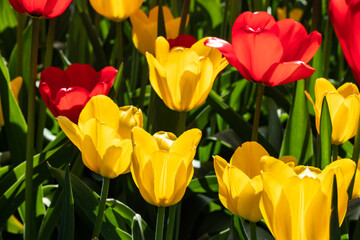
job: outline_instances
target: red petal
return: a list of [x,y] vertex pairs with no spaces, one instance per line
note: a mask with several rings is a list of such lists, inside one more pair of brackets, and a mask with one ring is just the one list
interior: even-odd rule
[[274,64],[265,74],[263,79],[261,82],[266,84],[268,86],[273,86],[290,83],[301,79],[309,77],[314,73],[315,69],[301,61],[294,61],[292,62],[287,62]]
[[59,91],[57,95],[55,100],[56,108],[58,109],[59,115],[65,116],[75,123],[77,123],[79,115],[81,111],[84,107],[90,98],[89,96],[89,92],[85,89],[80,87],[73,87],[66,89],[64,88]]
[[10,3],[14,9],[18,12],[22,14],[26,12],[26,11],[22,5],[23,4],[21,4],[16,0],[9,0]]
[[55,106],[52,99],[50,99],[51,94],[51,90],[47,83],[43,81],[44,82],[40,82],[39,89],[39,91],[46,105],[49,109],[53,115],[55,117],[57,117],[59,115]]
[[69,85],[73,87],[78,86],[76,87],[81,87],[91,92],[91,91],[96,85],[100,80],[98,77],[98,74],[90,65],[86,64],[82,64],[77,63],[70,65],[65,72],[69,79]]
[[39,88],[40,92],[42,91],[42,87],[46,86],[43,83],[45,82],[48,87],[50,88],[50,92],[48,91],[44,91],[44,94],[48,94],[48,95],[50,99],[55,99],[56,96],[58,92],[61,88],[69,88],[70,86],[68,77],[65,73],[64,71],[59,68],[55,67],[51,67],[46,69],[41,72],[40,84]]
[[251,76],[247,69],[239,62],[237,58],[233,49],[232,45],[226,41],[219,38],[211,37],[206,40],[205,40],[204,44],[209,47],[212,47],[217,49],[222,53],[229,63],[237,69],[243,77],[249,80],[251,80]]
[[233,26],[232,31],[232,35],[238,31],[240,29],[246,28],[251,31],[258,32],[260,32],[264,30],[268,30],[272,28],[272,26],[276,24],[275,20],[271,15],[266,12],[254,12],[256,13],[249,12],[245,12],[241,14],[240,14],[238,18],[236,20]]
[[48,0],[45,7],[43,15],[47,18],[53,18],[58,16],[62,14],[67,8],[71,2],[73,0]]
[[18,0],[19,4],[21,4],[28,13],[33,16],[43,16],[44,10],[47,0]]
[[277,22],[278,27],[279,25],[280,32],[279,37],[282,43],[284,50],[284,55],[282,61],[302,61],[306,63],[314,56],[320,45],[322,40],[321,34],[315,31],[308,35],[305,29],[302,24],[295,21],[291,19],[285,19]]
[[168,39],[169,44],[171,49],[175,47],[180,47],[191,48],[192,45],[197,42],[197,39],[191,35],[180,34],[177,38],[173,39]]

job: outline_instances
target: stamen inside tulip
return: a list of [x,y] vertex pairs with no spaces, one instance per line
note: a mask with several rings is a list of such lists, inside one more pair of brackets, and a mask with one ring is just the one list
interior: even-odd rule
[[318,178],[317,177],[317,174],[313,172],[307,167],[306,167],[304,171],[297,176],[301,179],[303,179],[305,177],[310,177],[314,179]]

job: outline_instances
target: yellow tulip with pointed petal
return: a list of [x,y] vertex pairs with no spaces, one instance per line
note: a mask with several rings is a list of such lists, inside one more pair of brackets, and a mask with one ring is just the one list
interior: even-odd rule
[[186,112],[198,107],[204,103],[213,85],[213,83],[218,74],[228,65],[227,61],[217,49],[211,48],[204,45],[205,38],[197,42],[190,48],[177,47],[170,49],[168,41],[162,37],[156,39],[156,59],[151,53],[146,53],[146,57],[149,65],[150,77],[150,82],[154,90],[169,108],[181,112]]
[[[289,14],[289,18],[290,18],[298,22],[300,22],[301,19],[304,13],[304,11],[300,8],[294,8],[290,10]],[[276,11],[276,15],[278,20],[286,19],[287,11],[287,7],[285,6],[282,8],[278,7]]]
[[[268,152],[259,144],[256,142],[245,142],[242,146],[237,148],[230,161],[230,164],[225,160],[219,156],[214,156],[214,165],[217,178],[219,185],[219,199],[225,207],[233,213],[238,215],[250,221],[255,222],[259,221],[262,217],[259,207],[259,203],[262,191],[261,169],[260,160],[263,156],[269,156]],[[296,161],[294,157],[286,156],[283,160],[292,166],[296,165]]]
[[88,168],[104,177],[113,178],[130,171],[130,166],[132,153],[131,132],[132,128],[136,126],[142,127],[143,123],[142,111],[132,106],[118,107],[108,96],[99,95],[91,98],[82,111],[79,116],[78,125],[70,121],[67,117],[61,116],[57,117],[60,126],[65,133],[69,138],[79,149],[82,153],[82,158],[84,163]]
[[[132,25],[132,39],[135,46],[140,53],[144,54],[147,52],[154,54],[155,52],[155,41],[158,35],[158,5],[150,10],[148,17],[145,12],[140,9],[130,16],[130,20]],[[164,20],[165,24],[166,34],[167,39],[175,39],[179,34],[179,30],[181,18],[174,18],[169,8],[163,7]],[[187,19],[186,26],[188,22],[188,17]]]
[[124,21],[127,18],[140,8],[144,0],[106,0],[90,0],[90,2],[95,11],[99,13],[101,15],[113,21],[118,22]]
[[339,145],[347,141],[356,134],[359,115],[360,113],[360,96],[359,91],[356,85],[352,83],[345,83],[337,89],[327,80],[322,78],[316,80],[315,85],[315,104],[314,102],[309,94],[305,91],[307,97],[313,105],[315,113],[316,127],[319,134],[320,126],[320,118],[323,98],[325,95],[328,104],[330,116],[332,124],[332,135],[331,140],[333,144]]
[[[18,100],[18,95],[22,85],[23,80],[22,77],[18,77],[10,81],[10,89],[16,100],[17,102]],[[4,121],[2,109],[1,102],[1,97],[0,100],[0,127],[4,126]]]
[[198,129],[192,129],[185,132],[178,138],[173,134],[165,132],[158,132],[152,136],[141,128],[135,127],[132,132],[133,154],[133,158],[131,166],[131,172],[135,183],[139,189],[142,196],[146,201],[155,206],[164,207],[176,204],[181,200],[185,192],[187,186],[191,180],[194,170],[192,165],[192,161],[195,155],[197,146],[201,138],[201,131]]
[[346,213],[348,196],[347,191],[355,169],[355,163],[349,159],[344,159],[335,161],[328,165],[323,171],[314,167],[298,166],[293,168],[274,158],[270,157],[263,157],[261,160],[262,170],[263,190],[260,202],[260,209],[263,217],[268,227],[275,238],[279,240],[284,239],[300,240],[323,239],[329,239],[333,175],[336,175],[337,180],[338,198],[338,207],[339,227],[343,221]]

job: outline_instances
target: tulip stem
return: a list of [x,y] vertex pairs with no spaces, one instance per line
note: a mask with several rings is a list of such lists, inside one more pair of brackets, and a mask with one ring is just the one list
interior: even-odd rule
[[336,161],[338,157],[338,145],[334,144],[332,145],[333,151],[332,161]]
[[23,45],[24,47],[23,40],[23,33],[24,21],[25,17],[23,14],[17,13],[17,23],[18,21],[17,30],[17,76],[23,76]]
[[92,239],[98,239],[99,237],[102,225],[104,212],[106,204],[106,201],[109,189],[110,181],[110,179],[106,177],[103,177],[103,180],[101,193],[101,197],[99,205],[98,212],[96,220],[92,237]]
[[[352,159],[358,166],[358,162],[360,151],[360,117],[358,120],[357,133],[355,139],[354,147],[353,152]],[[349,199],[351,199],[352,198],[353,190],[355,180],[356,170],[355,172],[349,187],[348,190]]]
[[118,64],[121,64],[123,60],[123,33],[122,24],[121,22],[117,22],[116,25],[116,45],[118,61]]
[[162,240],[163,238],[164,221],[165,215],[165,207],[160,207],[159,205],[158,210],[156,224],[155,240]]
[[189,12],[190,0],[184,0],[183,3],[183,5],[181,13],[181,20],[180,24],[179,35],[184,34],[186,25],[188,12]]
[[[44,69],[48,68],[51,66],[52,62],[53,50],[53,46],[55,34],[56,18],[54,18],[49,20],[49,25],[46,43],[46,47],[44,65]],[[36,147],[36,152],[40,152],[42,149],[44,136],[43,132],[45,127],[46,119],[46,106],[45,102],[41,99],[40,98],[39,114],[39,118],[37,130]]]
[[162,0],[158,0],[158,29],[157,36],[164,36],[162,37],[166,38],[166,32],[164,16],[163,9],[163,5]]
[[178,112],[178,116],[179,116],[177,124],[176,129],[174,129],[174,134],[175,132],[176,136],[180,136],[186,129],[186,124],[187,112]]
[[250,222],[250,228],[251,240],[255,240],[257,239],[256,228],[256,223],[254,222]]
[[251,140],[253,141],[257,141],[258,137],[258,133],[259,123],[261,111],[262,100],[265,86],[261,84],[258,84],[258,90],[257,94],[256,107],[254,117]]
[[169,214],[167,227],[166,232],[166,240],[173,240],[174,225],[175,225],[176,216],[178,204],[176,204],[169,207]]
[[30,81],[28,85],[28,110],[27,121],[28,127],[26,141],[26,160],[25,189],[25,240],[36,239],[34,225],[35,211],[35,207],[33,195],[33,162],[35,130],[35,84],[37,76],[37,67],[38,45],[38,39],[40,28],[40,20],[33,17],[32,30],[31,52],[30,55]]

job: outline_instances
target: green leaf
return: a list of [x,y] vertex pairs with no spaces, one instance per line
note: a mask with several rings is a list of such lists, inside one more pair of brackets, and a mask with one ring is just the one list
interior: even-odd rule
[[197,2],[208,14],[210,18],[212,28],[215,28],[221,24],[223,20],[223,8],[222,8],[219,0],[197,0]]
[[247,234],[244,227],[243,221],[238,215],[234,214],[232,216],[231,226],[233,235],[233,239],[236,240],[248,240],[249,238],[247,235]]
[[330,228],[330,240],[340,240],[341,238],[340,230],[339,226],[338,209],[338,202],[337,197],[338,199],[337,190],[337,181],[336,176],[334,173],[333,182],[332,194],[331,209]]
[[290,115],[285,131],[284,135],[281,149],[280,156],[290,155],[295,157],[299,164],[303,164],[308,163],[311,159],[313,155],[312,137],[309,119],[308,109],[304,92],[305,88],[305,80],[297,81],[295,95]]
[[60,225],[58,240],[70,240],[74,239],[74,202],[71,184],[69,177],[69,167],[66,168],[65,176],[64,191],[63,198],[62,215]]
[[217,179],[215,175],[210,175],[212,176],[206,176],[203,178],[198,178],[192,179],[189,185],[188,186],[188,190],[194,193],[201,193],[218,192],[218,184]]
[[320,120],[320,149],[321,157],[320,161],[321,165],[321,169],[323,169],[328,165],[331,163],[331,141],[332,127],[328,104],[325,96],[323,99]]
[[[76,176],[70,173],[70,180],[72,187],[75,205],[76,207],[75,209],[83,219],[89,221],[93,224],[95,224],[97,212],[98,212],[99,196],[94,192],[83,182]],[[131,239],[131,235],[110,223],[108,219],[113,217],[105,212],[105,221],[102,225],[101,236],[105,239],[111,240],[116,239]],[[49,166],[50,171],[60,184],[64,187],[65,181],[65,171]]]
[[[207,101],[213,109],[216,112],[225,120],[241,139],[243,141],[250,141],[251,138],[252,126],[247,122],[238,114],[230,107],[226,104],[222,98],[215,92],[212,89],[209,95]],[[260,144],[273,156],[278,156],[278,153],[274,147],[259,133],[258,139]]]
[[1,33],[7,28],[12,28],[16,27],[17,23],[16,17],[16,13],[12,8],[9,2],[10,1],[2,0],[0,2],[0,33]]
[[20,108],[16,101],[16,100],[10,89],[10,78],[9,73],[4,60],[0,54],[0,90],[2,109],[4,118],[6,133],[7,138],[11,154],[11,158],[16,165],[24,161],[25,158],[26,140],[27,125]]
[[138,214],[136,214],[133,219],[132,237],[132,240],[145,240],[145,239],[142,227],[142,219],[140,215]]
[[225,230],[220,232],[220,233],[215,235],[215,236],[210,237],[209,240],[227,240],[230,234],[230,229],[225,229]]

